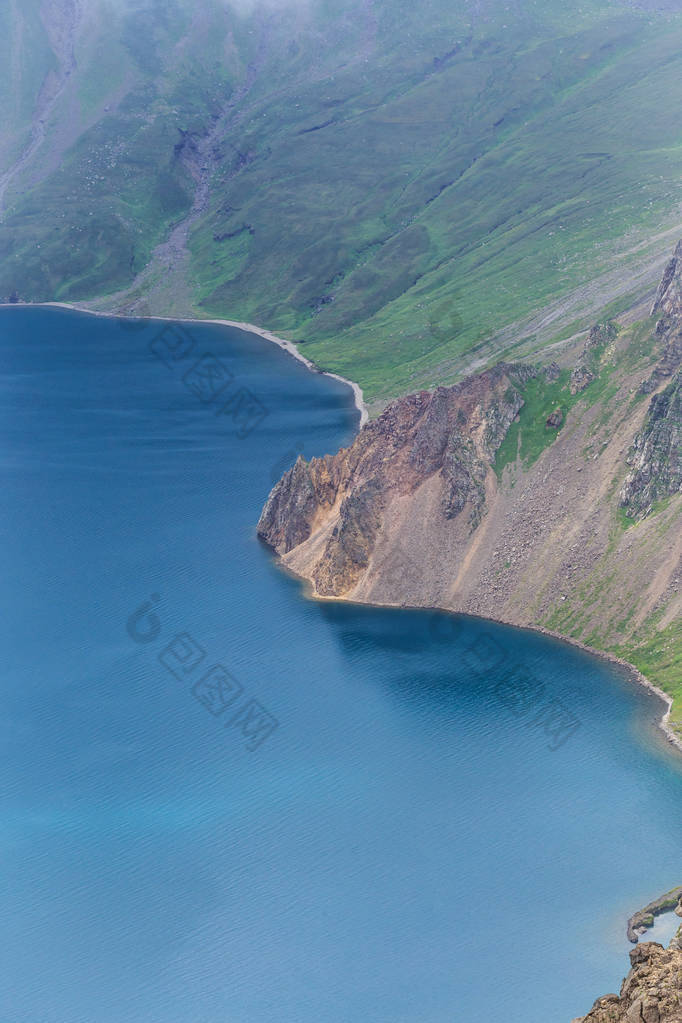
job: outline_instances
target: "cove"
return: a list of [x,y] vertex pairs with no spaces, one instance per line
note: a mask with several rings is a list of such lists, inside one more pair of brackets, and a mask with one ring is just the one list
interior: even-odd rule
[[[352,438],[358,418],[348,386],[309,371],[267,341],[220,326],[126,322],[51,308],[0,309],[0,413],[2,425],[3,679],[0,845],[2,860],[0,1017],[4,1023],[144,1023],[451,1022],[566,1023],[619,983],[627,967],[626,917],[680,879],[682,770],[656,729],[661,704],[613,666],[550,638],[473,619],[310,601],[255,539],[255,524],[272,483],[295,458],[334,451]],[[508,653],[508,662],[569,708],[580,724],[560,747],[504,698],[504,669],[472,669],[471,652],[492,641]],[[276,724],[258,745],[234,715],[254,700]],[[223,714],[200,698],[197,681],[216,668],[229,705]]]

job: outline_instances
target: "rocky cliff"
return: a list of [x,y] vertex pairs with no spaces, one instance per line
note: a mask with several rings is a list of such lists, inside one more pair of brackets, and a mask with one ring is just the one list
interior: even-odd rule
[[621,501],[630,516],[640,516],[648,514],[655,502],[680,492],[682,488],[682,241],[666,268],[650,314],[660,317],[656,325],[656,334],[663,344],[663,353],[650,378],[643,382],[641,389],[644,394],[659,389],[651,400],[648,416],[643,429],[635,438],[628,460],[632,468],[621,491]]
[[659,317],[656,326],[656,334],[665,340],[665,348],[661,362],[655,372],[655,376],[664,376],[672,374],[679,367],[682,360],[682,241],[677,245],[674,255],[666,267],[651,310],[651,315]]
[[678,369],[670,383],[660,392],[652,397],[649,411],[644,428],[636,436],[627,461],[633,467],[621,491],[621,500],[629,515],[643,516],[649,513],[657,501],[681,492],[682,488],[682,370]]
[[455,386],[411,395],[392,403],[377,420],[364,427],[352,447],[308,463],[301,458],[275,487],[261,516],[258,532],[281,555],[300,549],[290,561],[301,568],[304,560],[310,567],[310,576],[319,595],[332,596],[345,595],[359,583],[371,562],[380,535],[395,505],[420,500],[419,495],[428,491],[434,517],[447,524],[462,516],[456,531],[464,539],[474,531],[486,509],[486,485],[491,486],[493,458],[523,403],[520,387],[539,374],[535,367],[499,364],[491,370]]
[[435,606],[550,630],[624,657],[643,667],[652,680],[672,692],[678,681],[681,650],[682,498],[680,491],[680,387],[679,340],[682,329],[682,245],[668,266],[656,297],[653,320],[627,325],[601,324],[587,337],[562,350],[557,362],[545,367],[501,363],[456,385],[399,398],[360,431],[352,445],[336,454],[297,463],[273,488],[257,530],[290,570],[307,580],[316,595],[392,605]]

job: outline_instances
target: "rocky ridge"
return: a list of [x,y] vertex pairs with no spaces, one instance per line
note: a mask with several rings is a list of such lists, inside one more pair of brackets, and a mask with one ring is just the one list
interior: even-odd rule
[[650,314],[660,317],[656,325],[656,335],[664,342],[663,354],[649,379],[644,382],[641,389],[646,393],[665,385],[652,397],[646,422],[642,431],[636,436],[628,457],[628,464],[632,467],[621,491],[621,502],[630,516],[640,517],[649,513],[654,503],[682,491],[682,241],[666,268]]
[[678,916],[682,916],[682,886],[678,886],[655,900],[633,915],[628,922],[627,933],[628,939],[636,945],[640,936],[653,926],[656,917],[673,909]]
[[648,515],[655,503],[682,491],[682,370],[678,369],[670,383],[663,390],[652,397],[646,423],[642,431],[636,436],[628,457],[628,463],[632,468],[621,490],[621,503],[632,517]]
[[659,316],[656,326],[656,334],[666,342],[662,360],[654,371],[654,377],[658,378],[672,375],[679,367],[682,360],[682,241],[677,244],[674,255],[666,267],[651,310],[651,316]]

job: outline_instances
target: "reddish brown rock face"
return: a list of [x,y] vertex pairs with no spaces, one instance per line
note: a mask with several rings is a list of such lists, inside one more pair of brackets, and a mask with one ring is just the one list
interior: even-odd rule
[[393,402],[378,419],[364,428],[349,449],[307,463],[301,458],[274,488],[259,522],[258,534],[282,556],[289,553],[329,526],[326,542],[320,546],[310,574],[318,594],[340,596],[349,592],[367,568],[378,536],[385,525],[385,512],[392,503],[411,496],[431,479],[440,498],[437,510],[444,522],[467,512],[468,531],[479,522],[485,503],[485,485],[494,455],[523,402],[518,386],[539,372],[533,367],[502,364],[452,387],[414,394]]

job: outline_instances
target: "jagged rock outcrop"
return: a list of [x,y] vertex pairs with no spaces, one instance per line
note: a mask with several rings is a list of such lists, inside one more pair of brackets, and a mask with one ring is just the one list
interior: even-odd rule
[[641,389],[645,393],[650,393],[666,379],[675,373],[682,363],[682,241],[677,245],[674,255],[666,267],[651,310],[651,316],[659,316],[656,326],[656,334],[663,342],[663,350],[662,357],[649,380],[645,381]]
[[682,368],[662,391],[653,395],[644,429],[636,437],[628,456],[628,463],[632,468],[621,490],[621,502],[631,517],[644,517],[655,502],[682,491]]
[[345,595],[353,588],[368,565],[379,532],[385,527],[386,515],[430,483],[433,511],[446,523],[468,512],[464,534],[471,533],[485,512],[486,486],[494,456],[523,403],[519,387],[541,371],[532,366],[503,364],[452,387],[414,394],[391,403],[378,419],[364,427],[352,446],[332,456],[312,459],[308,464],[302,457],[273,489],[259,522],[258,535],[283,556],[315,539],[307,555],[308,574],[320,595]]
[[667,266],[651,310],[651,315],[660,317],[656,325],[656,334],[663,342],[662,356],[651,375],[640,389],[647,393],[664,387],[652,396],[644,428],[635,438],[627,459],[631,469],[620,492],[621,502],[630,517],[642,518],[648,513],[655,502],[679,492],[682,488],[682,242],[679,242],[673,257]]
[[[652,942],[643,943],[630,953],[632,969],[623,982],[620,995],[610,994],[598,999],[589,1013],[572,1023],[682,1023],[682,925],[665,950],[660,944]],[[632,916],[628,922],[627,932],[629,940],[636,944],[640,936],[652,926],[656,917],[672,910],[682,917],[682,886],[678,886],[662,895]]]
[[657,943],[650,942],[639,945],[630,952],[631,969],[620,990],[620,995],[610,994],[598,999],[589,1013],[573,1023],[682,1023],[682,951],[672,946],[667,950]]
[[660,334],[667,334],[672,328],[680,333],[680,320],[682,316],[682,240],[677,245],[673,256],[667,265],[653,303],[650,316],[659,316],[656,330]]

